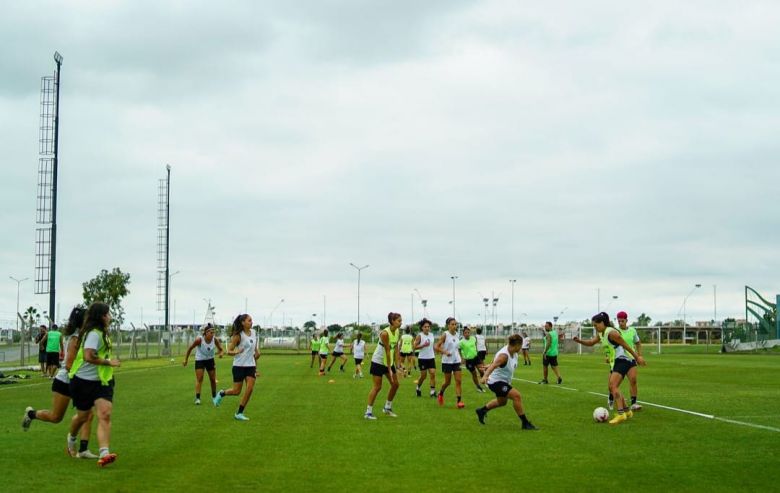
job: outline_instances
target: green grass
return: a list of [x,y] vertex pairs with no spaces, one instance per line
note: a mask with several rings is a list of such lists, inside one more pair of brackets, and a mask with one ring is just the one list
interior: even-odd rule
[[[24,406],[47,407],[50,403],[49,381],[38,377],[20,384],[0,386],[0,431],[2,435],[3,491],[46,491],[54,486],[99,491],[273,491],[396,491],[407,487],[415,491],[545,490],[734,491],[768,491],[780,488],[780,432],[754,428],[647,406],[627,423],[617,426],[593,423],[590,412],[606,400],[589,392],[605,393],[606,371],[599,355],[561,355],[560,362],[565,386],[575,391],[517,381],[529,417],[541,431],[522,432],[510,406],[489,412],[486,426],[478,425],[473,410],[488,400],[491,394],[478,394],[464,376],[464,410],[454,409],[454,386],[447,392],[447,405],[440,409],[431,398],[415,398],[412,379],[404,379],[394,406],[399,417],[368,422],[362,419],[371,379],[353,380],[349,372],[320,378],[309,368],[308,356],[266,356],[261,359],[261,374],[246,413],[252,420],[243,424],[232,419],[239,400],[227,396],[219,409],[209,403],[207,389],[202,407],[193,406],[193,369],[161,359],[126,363],[116,374],[117,381],[111,446],[119,461],[102,470],[92,461],[72,460],[63,453],[67,425],[37,422],[24,434],[19,426]],[[665,355],[649,357],[649,366],[640,370],[640,400],[780,429],[780,359],[770,355]],[[520,367],[515,377],[535,381],[542,375],[537,356],[532,367]],[[220,388],[230,383],[230,360],[219,360]],[[378,415],[387,392],[386,382],[374,408]],[[94,433],[90,448],[96,451]]]

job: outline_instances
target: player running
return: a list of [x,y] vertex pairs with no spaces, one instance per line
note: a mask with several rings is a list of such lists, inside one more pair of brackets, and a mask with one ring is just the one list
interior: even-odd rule
[[209,323],[202,328],[202,336],[198,336],[188,348],[182,366],[187,367],[188,359],[193,349],[196,351],[195,358],[195,373],[196,377],[195,390],[195,405],[201,405],[200,397],[204,371],[208,373],[211,387],[211,395],[213,400],[216,396],[216,390],[215,348],[218,350],[217,357],[222,358],[224,352],[221,344],[215,334],[213,324]]
[[365,356],[365,342],[362,337],[362,333],[358,331],[356,338],[351,345],[351,351],[353,355],[355,364],[355,372],[352,378],[363,378],[362,367],[362,363]]
[[[22,423],[23,430],[27,432],[33,420],[37,419],[45,422],[56,423],[61,422],[71,400],[70,383],[68,371],[75,357],[78,339],[76,332],[83,325],[84,317],[86,311],[83,307],[77,306],[71,311],[68,323],[62,332],[65,355],[64,363],[55,376],[52,382],[52,401],[51,410],[36,410],[30,406],[26,408]],[[69,454],[79,458],[97,459],[99,457],[87,449],[93,415],[90,409],[88,417],[81,427],[80,433],[81,439],[78,453],[74,448],[68,447]],[[75,444],[76,438],[74,437],[67,442]]]
[[465,404],[462,401],[461,372],[461,357],[458,349],[457,320],[451,317],[446,320],[445,324],[447,331],[441,335],[435,346],[435,351],[442,354],[441,362],[444,375],[444,382],[438,394],[437,401],[441,407],[444,405],[444,394],[449,385],[454,373],[457,404],[457,408],[464,408]]
[[484,425],[486,416],[489,410],[507,405],[508,398],[512,400],[514,409],[521,422],[521,429],[526,430],[534,430],[538,429],[526,418],[522,398],[518,390],[513,388],[511,384],[518,359],[518,353],[521,349],[523,338],[517,334],[512,334],[508,340],[508,344],[501,348],[495,355],[493,361],[489,366],[482,378],[482,382],[487,384],[489,388],[497,397],[475,411],[479,422]]
[[478,355],[477,342],[476,338],[471,337],[470,328],[467,327],[463,329],[463,336],[458,343],[458,347],[462,360],[464,360],[467,369],[471,374],[473,382],[475,385],[478,392],[483,393],[486,391],[481,386],[477,375],[477,371],[480,366]]
[[329,372],[337,359],[341,359],[340,370],[341,372],[345,372],[344,367],[348,359],[344,354],[344,344],[343,333],[338,333],[335,340],[335,346],[333,352],[333,358],[327,370]]
[[256,380],[257,372],[257,360],[260,356],[256,332],[252,327],[252,317],[247,314],[240,314],[234,321],[230,340],[228,346],[227,354],[234,357],[232,370],[233,376],[233,385],[231,389],[225,390],[220,390],[212,400],[214,405],[218,407],[225,396],[241,395],[244,382],[246,382],[246,390],[242,397],[237,411],[234,415],[235,420],[244,421],[250,420],[243,413],[252,395]]
[[328,330],[324,329],[321,336],[319,344],[319,359],[320,357],[319,375],[322,376],[325,374],[325,365],[326,365],[330,348],[329,347],[329,342]]
[[373,414],[373,407],[376,397],[382,386],[382,380],[385,375],[391,385],[383,411],[386,416],[397,417],[392,408],[392,402],[399,386],[395,364],[400,355],[398,344],[402,319],[399,313],[389,312],[388,317],[389,326],[380,332],[378,344],[372,356],[372,362],[370,370],[373,380],[373,385],[368,397],[368,403],[364,418],[370,420],[377,419]]
[[418,324],[422,331],[416,337],[414,343],[414,349],[419,351],[418,363],[421,374],[417,381],[416,390],[417,397],[422,397],[421,388],[425,380],[427,375],[430,375],[430,397],[436,397],[435,381],[436,373],[436,364],[434,348],[434,336],[430,332],[432,322],[425,317]]

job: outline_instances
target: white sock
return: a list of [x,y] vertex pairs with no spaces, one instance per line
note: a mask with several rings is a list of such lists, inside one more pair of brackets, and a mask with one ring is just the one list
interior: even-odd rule
[[392,409],[392,401],[387,400],[385,404],[385,409]]
[[99,450],[99,457],[101,458],[109,454],[109,448],[107,447],[101,447]]
[[366,410],[366,414],[373,414],[373,406],[369,405],[368,405]]

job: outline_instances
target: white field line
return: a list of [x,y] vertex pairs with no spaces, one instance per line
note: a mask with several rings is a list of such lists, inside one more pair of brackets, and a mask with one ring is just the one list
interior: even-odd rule
[[[780,428],[762,425],[730,419],[683,409],[644,401],[636,401],[639,403],[644,405],[692,415],[701,417],[707,419],[716,420],[728,423],[776,432],[780,432]],[[519,378],[513,378],[513,380],[535,384],[539,382]],[[548,386],[573,391],[577,391],[579,389],[567,388],[556,385],[548,385]],[[589,394],[604,397],[609,396],[606,394],[588,391],[586,392]]]
[[[43,385],[51,386],[51,379],[46,380],[48,381],[43,382],[26,384],[22,384],[18,385],[10,384],[0,386],[0,391],[7,390],[26,388]],[[120,375],[142,371],[146,371],[179,366],[180,365],[167,365],[163,366],[149,367],[146,368],[132,369],[118,372]],[[20,383],[24,381],[21,379]]]

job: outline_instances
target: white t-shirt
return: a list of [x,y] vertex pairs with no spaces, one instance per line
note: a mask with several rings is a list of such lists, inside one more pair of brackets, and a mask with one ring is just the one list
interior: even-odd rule
[[195,361],[202,361],[212,359],[214,359],[215,343],[215,337],[213,337],[211,342],[209,343],[206,342],[205,337],[200,336],[200,344],[196,348]]
[[333,352],[336,353],[343,353],[344,351],[344,345],[343,338],[337,338],[335,342],[335,346]]
[[528,337],[524,337],[522,343],[521,349],[529,350],[531,342],[530,336]]
[[[435,359],[434,346],[435,340],[433,334],[429,333],[427,335],[421,332],[419,335],[420,339],[420,345],[422,346],[419,351],[418,359]],[[426,341],[429,343],[425,346]]]
[[486,344],[486,339],[484,335],[480,334],[476,334],[475,336],[476,342],[476,347],[477,351],[487,351]]
[[[450,334],[447,330],[445,333],[445,340],[441,347],[442,355],[441,364],[457,364],[461,363],[461,359],[458,346],[459,340],[459,336]],[[451,353],[448,357],[446,353]]]
[[511,384],[515,369],[517,368],[518,357],[517,353],[511,356],[508,350],[508,346],[504,346],[495,354],[494,361],[502,354],[506,355],[507,361],[504,367],[497,366],[493,371],[488,378],[488,385],[498,382],[503,382]]
[[255,330],[251,328],[249,336],[242,331],[240,334],[241,340],[235,349],[239,349],[242,351],[234,356],[233,366],[244,367],[252,367],[256,366],[256,362],[254,358],[254,354],[258,343]]
[[[55,379],[59,380],[67,384],[70,380],[68,373],[68,371],[63,364],[59,369],[56,375],[55,374]],[[67,361],[68,355],[68,349],[70,342],[73,338],[78,336],[74,334],[64,338],[63,342],[64,352],[65,361]]]
[[353,341],[352,346],[353,354],[354,358],[359,359],[364,359],[365,355],[365,341],[361,339]]
[[[84,352],[88,349],[99,351],[104,347],[102,332],[96,329],[93,329],[88,333],[83,344]],[[74,375],[83,380],[97,381],[101,378],[99,378],[97,366],[87,362],[85,360]]]

